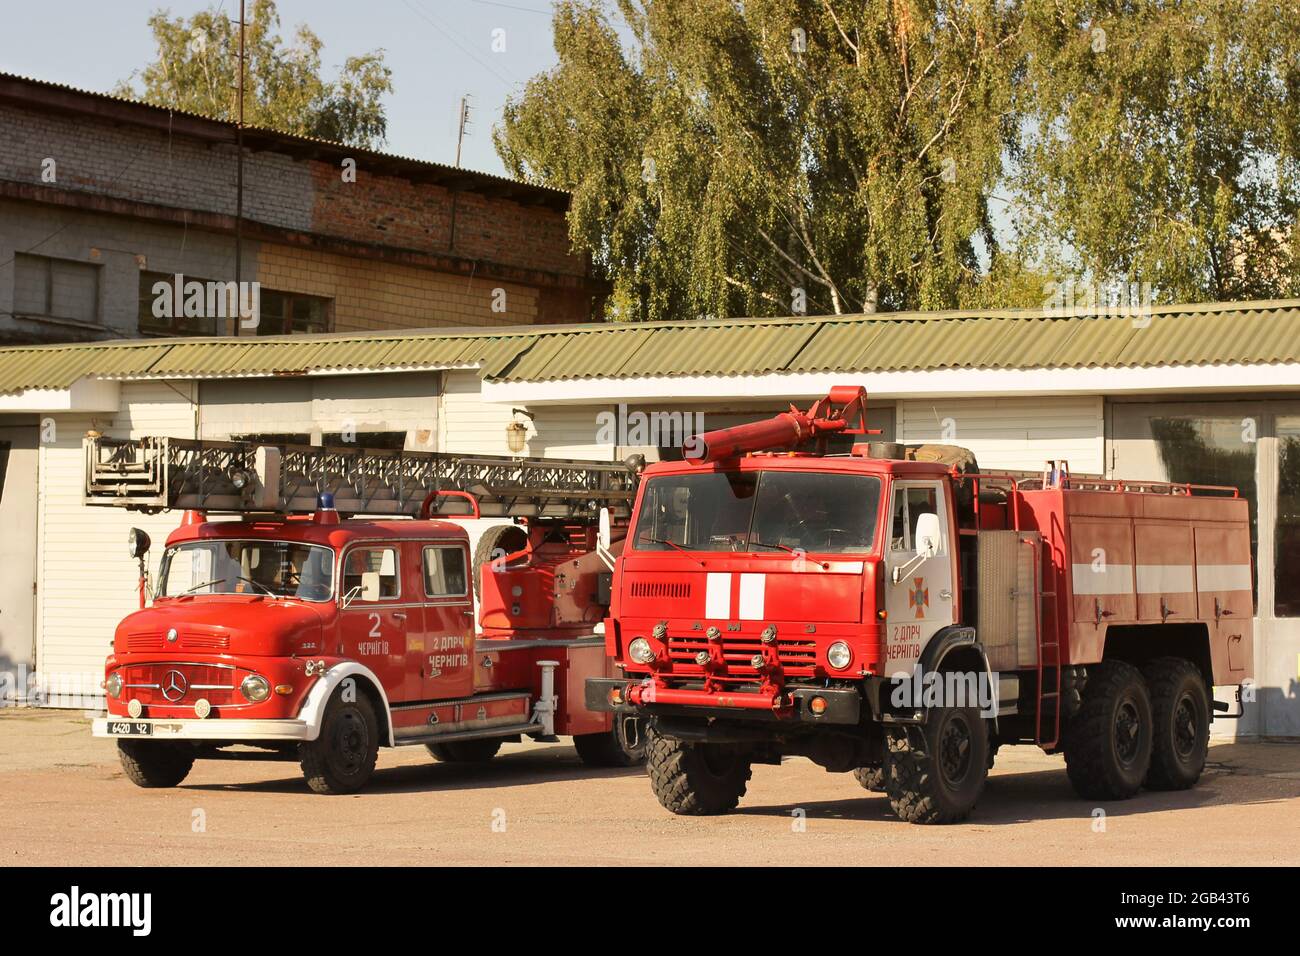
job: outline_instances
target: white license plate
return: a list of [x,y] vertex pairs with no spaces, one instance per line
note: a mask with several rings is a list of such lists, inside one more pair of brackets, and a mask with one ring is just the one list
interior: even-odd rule
[[107,731],[109,735],[118,736],[147,736],[153,734],[153,724],[147,721],[111,720],[107,724]]

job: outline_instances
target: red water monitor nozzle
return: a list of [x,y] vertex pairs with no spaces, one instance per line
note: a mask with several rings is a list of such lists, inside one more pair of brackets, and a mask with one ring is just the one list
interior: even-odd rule
[[825,438],[832,434],[866,435],[880,433],[866,428],[866,389],[860,386],[839,386],[831,389],[827,396],[818,400],[805,412],[791,405],[790,410],[765,421],[750,423],[703,433],[689,443],[683,457],[688,461],[697,464],[730,458],[753,452],[799,446],[813,440],[818,441],[818,452],[823,451]]

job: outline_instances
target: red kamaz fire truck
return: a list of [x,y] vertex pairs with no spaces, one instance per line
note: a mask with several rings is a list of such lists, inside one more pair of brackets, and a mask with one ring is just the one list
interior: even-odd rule
[[[105,668],[107,716],[93,721],[93,734],[117,738],[122,765],[130,779],[144,787],[175,786],[187,776],[196,758],[264,755],[298,759],[310,788],[322,793],[356,792],[372,776],[379,746],[424,745],[441,761],[484,761],[506,741],[572,735],[581,759],[594,765],[630,765],[644,756],[635,720],[587,710],[583,702],[584,679],[609,673],[600,632],[609,599],[612,563],[622,544],[617,528],[597,540],[602,513],[624,526],[637,476],[618,464],[165,439],[115,440],[99,437],[88,441],[86,503],[184,511],[183,523],[169,536],[149,603],[145,566],[148,537],[133,530],[130,553],[141,562],[141,608],[119,624]],[[488,528],[471,556],[466,529],[446,516],[514,519],[516,523]],[[475,632],[472,588],[479,592],[481,630]]]
[[[976,805],[999,745],[1029,743],[1063,756],[1076,792],[1093,799],[1126,798],[1140,790],[1190,788],[1203,772],[1211,720],[1231,707],[1213,700],[1214,686],[1239,687],[1251,675],[1253,602],[1248,506],[1232,488],[1074,478],[1062,462],[1039,476],[979,474],[970,453],[947,446],[854,445],[850,454],[826,455],[831,436],[865,434],[865,390],[841,387],[804,414],[796,409],[765,422],[705,434],[685,460],[646,468],[615,578],[605,645],[625,674],[588,681],[588,705],[646,720],[649,779],[662,806],[678,814],[710,814],[734,808],[745,793],[752,765],[801,754],[832,771],[853,772],[866,789],[885,792],[899,817],[915,823],[959,821]],[[769,450],[803,446],[810,452],[774,453]]]

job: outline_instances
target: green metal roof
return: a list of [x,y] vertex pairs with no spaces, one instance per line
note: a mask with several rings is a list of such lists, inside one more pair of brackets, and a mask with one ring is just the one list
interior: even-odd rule
[[1155,306],[1146,317],[1089,315],[1079,311],[1046,315],[1041,310],[887,313],[870,315],[559,326],[532,326],[242,338],[175,338],[0,349],[0,393],[66,388],[81,378],[224,378],[342,371],[474,367],[484,379],[514,381],[818,372],[866,372],[968,368],[1022,369],[1285,363],[1300,363],[1300,300]]

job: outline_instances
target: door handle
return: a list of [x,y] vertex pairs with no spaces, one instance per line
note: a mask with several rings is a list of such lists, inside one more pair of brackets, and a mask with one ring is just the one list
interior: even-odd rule
[[393,613],[394,620],[399,621],[405,621],[407,618],[407,613],[399,611]]
[[948,589],[944,589],[939,592],[940,598],[944,600],[951,600],[952,596],[952,592]]

